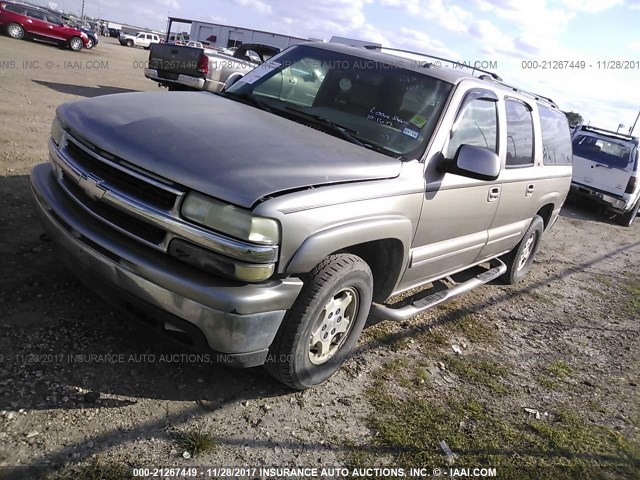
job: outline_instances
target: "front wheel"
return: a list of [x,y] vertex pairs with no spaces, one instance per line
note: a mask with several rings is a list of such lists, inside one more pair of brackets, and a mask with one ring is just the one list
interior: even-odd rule
[[83,42],[81,38],[77,37],[72,37],[69,41],[69,48],[73,51],[77,51],[75,52],[82,50],[83,46]]
[[630,227],[633,223],[637,215],[640,208],[640,199],[638,199],[635,206],[628,212],[624,214],[617,215],[616,219],[619,224],[626,227]]
[[134,44],[132,40],[127,40],[126,42],[126,46],[129,47],[133,47]]
[[508,284],[515,284],[524,278],[528,272],[537,252],[544,230],[544,222],[540,216],[536,215],[519,244],[510,252],[500,259],[507,265],[507,271],[502,275],[501,279]]
[[336,254],[328,257],[304,277],[304,285],[294,305],[287,313],[272,345],[265,366],[268,372],[278,380],[291,388],[302,390],[320,384],[332,376],[345,360],[359,338],[369,313],[372,300],[373,276],[367,263],[359,257],[349,254]]
[[92,39],[90,37],[87,43],[86,48],[89,49],[93,48],[94,44]]

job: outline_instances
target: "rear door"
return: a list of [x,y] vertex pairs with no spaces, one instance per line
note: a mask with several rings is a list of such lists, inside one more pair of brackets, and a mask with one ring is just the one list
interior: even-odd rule
[[28,32],[40,38],[49,38],[50,34],[49,29],[48,30],[49,25],[46,20],[46,16],[44,12],[37,10],[28,8],[26,11],[28,17],[27,22],[27,26],[26,28]]
[[578,132],[573,141],[573,152],[574,160],[573,181],[586,186],[621,197],[623,196],[632,174],[634,157],[633,146],[629,143],[612,137],[586,132]]

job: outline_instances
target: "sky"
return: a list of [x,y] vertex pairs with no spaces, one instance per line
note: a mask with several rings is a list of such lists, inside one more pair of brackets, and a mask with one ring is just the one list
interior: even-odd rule
[[[334,35],[378,42],[386,46],[414,50],[466,62],[483,62],[497,66],[494,70],[508,83],[553,99],[562,110],[580,113],[592,126],[616,130],[628,133],[640,109],[640,0],[312,0],[216,0],[85,0],[86,15],[158,30],[166,29],[167,15],[268,31],[306,38],[330,39]],[[78,14],[83,0],[51,0],[57,2],[57,8]],[[548,68],[568,65],[565,61],[585,68]],[[640,136],[640,120],[633,134]]]

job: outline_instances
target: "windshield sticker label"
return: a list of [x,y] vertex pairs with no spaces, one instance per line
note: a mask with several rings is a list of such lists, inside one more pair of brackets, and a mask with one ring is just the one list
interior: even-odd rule
[[410,121],[410,123],[421,129],[428,123],[427,119],[417,114],[415,115],[414,115]]
[[240,81],[249,84],[253,84],[264,76],[281,66],[281,63],[275,62],[266,62],[247,73]]
[[405,128],[402,133],[415,139],[417,139],[419,135],[419,132],[411,129],[409,128]]

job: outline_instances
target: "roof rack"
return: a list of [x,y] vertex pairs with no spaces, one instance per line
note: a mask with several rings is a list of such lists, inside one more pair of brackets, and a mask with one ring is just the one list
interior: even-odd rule
[[533,92],[527,91],[513,86],[501,80],[483,78],[486,80],[492,81],[510,89],[516,92],[523,93],[532,96],[536,100],[544,100],[550,103],[557,108],[557,103],[550,98]]
[[498,81],[502,81],[501,77],[495,73],[482,69],[460,62],[444,58],[418,52],[402,49],[381,46],[375,45],[367,45],[363,47],[368,50],[380,50],[382,53],[382,49],[394,52],[399,52],[411,54],[428,58],[441,61],[446,62],[470,69],[472,70],[472,74],[476,71],[484,73],[485,75],[489,75],[492,79]]
[[626,140],[638,141],[638,138],[633,136],[622,133],[616,132],[609,130],[603,129],[598,127],[594,127],[587,125],[581,125],[576,125],[576,129],[579,129],[589,131],[596,133],[601,133],[610,136],[620,138]]

